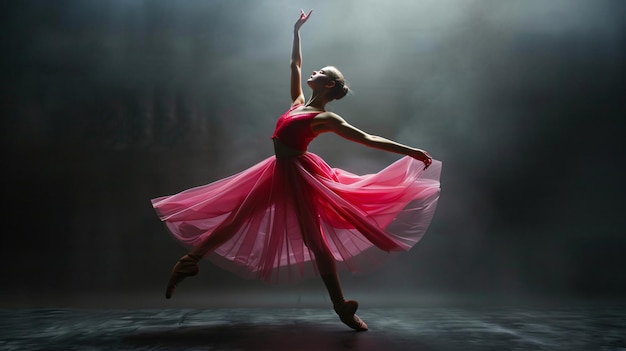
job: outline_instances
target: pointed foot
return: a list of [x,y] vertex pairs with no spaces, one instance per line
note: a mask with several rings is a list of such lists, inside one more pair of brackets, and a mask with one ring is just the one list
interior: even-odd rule
[[169,279],[166,290],[165,297],[170,300],[178,284],[184,280],[185,278],[197,275],[199,271],[198,261],[200,260],[200,257],[195,255],[187,254],[180,259],[174,267]]
[[334,309],[337,314],[342,322],[349,327],[357,331],[367,331],[368,327],[366,323],[362,320],[355,314],[358,307],[358,302],[353,300],[349,300],[339,304],[334,304]]

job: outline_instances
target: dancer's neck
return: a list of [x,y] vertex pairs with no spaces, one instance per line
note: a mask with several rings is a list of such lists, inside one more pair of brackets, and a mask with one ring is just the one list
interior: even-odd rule
[[326,105],[328,101],[327,101],[317,94],[313,94],[309,100],[309,101],[305,103],[304,107],[309,107],[321,110],[325,110],[325,105]]

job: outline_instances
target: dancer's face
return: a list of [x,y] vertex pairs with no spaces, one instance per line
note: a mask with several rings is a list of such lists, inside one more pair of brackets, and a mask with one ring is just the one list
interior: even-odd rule
[[327,75],[327,71],[331,68],[325,67],[317,71],[313,71],[311,75],[307,80],[307,84],[313,89],[323,87],[332,87],[334,81]]

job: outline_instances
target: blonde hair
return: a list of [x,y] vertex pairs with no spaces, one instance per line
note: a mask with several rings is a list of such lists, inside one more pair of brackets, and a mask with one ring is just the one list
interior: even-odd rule
[[349,88],[346,83],[345,79],[343,75],[336,67],[332,66],[328,66],[325,70],[325,74],[335,82],[335,86],[332,89],[332,98],[338,100],[346,96],[349,91]]

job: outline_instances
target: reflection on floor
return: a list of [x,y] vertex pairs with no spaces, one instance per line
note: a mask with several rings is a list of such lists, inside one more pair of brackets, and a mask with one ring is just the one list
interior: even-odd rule
[[375,350],[379,351],[410,350],[626,350],[626,309],[623,305],[577,306],[548,308],[492,307],[451,307],[377,308],[362,309],[359,314],[370,326],[370,331],[357,333],[350,330],[338,321],[329,308],[247,308],[91,310],[85,309],[0,309],[0,349],[5,350],[318,350]]

